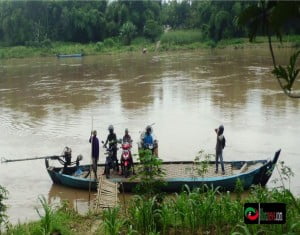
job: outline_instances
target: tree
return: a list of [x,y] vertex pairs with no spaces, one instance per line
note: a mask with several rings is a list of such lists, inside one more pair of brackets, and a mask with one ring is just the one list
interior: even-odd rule
[[158,24],[159,23],[154,20],[148,20],[145,25],[144,30],[144,35],[149,38],[150,38],[153,43],[160,35],[161,35],[163,31],[162,26]]
[[125,44],[126,45],[130,45],[132,40],[136,33],[136,28],[134,24],[131,22],[129,21],[122,25],[122,26],[120,30],[120,35],[122,38]]
[[300,71],[295,66],[297,59],[300,53],[300,51],[295,52],[290,58],[290,62],[286,69],[281,66],[282,65],[277,65],[275,55],[273,50],[272,41],[272,35],[275,34],[282,41],[282,32],[286,23],[291,19],[299,21],[300,17],[300,2],[282,2],[268,1],[262,0],[255,5],[252,5],[247,8],[238,16],[237,20],[237,24],[240,26],[247,27],[250,41],[253,41],[256,37],[258,33],[263,33],[261,34],[267,35],[268,39],[269,49],[271,54],[273,66],[274,68],[272,72],[275,76],[281,88],[288,97],[295,98],[300,98],[300,94],[293,91],[292,88]]

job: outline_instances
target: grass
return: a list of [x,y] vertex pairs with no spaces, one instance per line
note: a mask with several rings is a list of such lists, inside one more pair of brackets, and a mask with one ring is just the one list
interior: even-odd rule
[[163,34],[160,39],[162,44],[177,45],[183,45],[190,44],[203,41],[203,39],[202,35],[200,31],[188,30],[177,30],[175,31],[170,31]]
[[[236,181],[235,190],[235,197],[232,197],[229,191],[224,193],[215,188],[205,185],[191,190],[187,185],[182,192],[170,195],[166,197],[159,192],[151,190],[135,196],[126,204],[107,209],[99,213],[94,214],[90,212],[83,216],[71,209],[68,203],[64,202],[57,209],[48,204],[44,197],[38,197],[42,207],[42,211],[35,209],[40,217],[39,221],[12,226],[7,224],[5,234],[10,235],[29,235],[88,234],[106,234],[110,235],[125,234],[140,234],[144,235],[153,234],[192,234],[232,234],[236,235],[245,234],[300,234],[300,198],[296,198],[286,187],[285,182],[289,182],[294,175],[290,167],[281,162],[276,165],[279,175],[279,179],[281,186],[270,190],[259,185],[252,186],[246,198],[241,196],[244,191],[243,182],[239,180]],[[277,202],[286,204],[286,224],[244,224],[244,203]],[[142,181],[147,181],[160,175],[152,171],[160,166],[161,162],[154,159],[151,151],[140,151],[141,170],[145,171],[144,176],[137,171]],[[200,151],[195,160],[198,170],[202,172],[206,171],[210,155]]]
[[[153,189],[147,192],[133,197],[127,204],[105,210],[101,213],[94,214],[89,212],[84,216],[80,215],[70,208],[69,204],[65,201],[59,208],[54,208],[46,202],[45,197],[40,197],[39,200],[42,206],[42,211],[36,210],[40,217],[40,221],[23,224],[19,224],[15,226],[8,225],[4,234],[12,235],[19,234],[25,235],[30,234],[36,235],[53,234],[107,234],[111,235],[122,234],[140,234],[144,235],[153,234],[232,234],[236,235],[245,234],[300,234],[300,198],[296,198],[286,187],[284,182],[289,182],[291,178],[294,174],[291,169],[282,162],[276,165],[282,186],[270,190],[260,186],[261,185],[252,186],[246,197],[240,197],[244,190],[243,181],[237,180],[235,187],[235,197],[231,196],[229,191],[224,193],[219,191],[219,188],[215,188],[204,185],[198,188],[192,190],[186,185],[183,192],[166,197],[159,192],[153,193]],[[244,223],[244,203],[277,202],[286,203],[286,224],[251,224],[249,225]],[[144,169],[152,167],[152,169],[159,166],[159,162],[151,161],[146,156],[152,156],[152,153],[146,151],[140,155],[141,159],[144,164]],[[201,150],[197,158],[198,170],[205,170],[209,155],[204,155]],[[204,157],[203,166],[200,159]]]
[[[110,38],[106,39],[102,42],[90,43],[84,44],[68,42],[50,42],[47,44],[40,47],[26,46],[16,46],[10,47],[0,46],[0,59],[36,57],[49,57],[54,56],[57,54],[66,54],[83,53],[86,55],[109,54],[132,52],[141,52],[144,47],[150,52],[157,51],[169,51],[202,49],[219,48],[230,48],[239,49],[257,47],[266,46],[267,41],[267,37],[257,37],[254,43],[249,42],[248,38],[242,38],[224,39],[217,43],[203,38],[200,31],[186,30],[168,31],[162,35],[160,40],[161,42],[159,48],[156,48],[156,44],[143,37],[135,38],[130,46],[123,45],[118,38]],[[283,37],[283,44],[280,43],[274,36],[273,41],[276,43],[277,47],[300,47],[300,35],[287,35]]]
[[82,215],[79,214],[72,209],[71,208],[68,202],[64,202],[57,208],[53,208],[45,201],[43,197],[39,197],[43,210],[38,212],[40,216],[40,220],[38,221],[21,224],[20,223],[14,226],[9,224],[6,226],[6,230],[4,234],[11,235],[30,235],[61,234],[65,235],[82,234],[82,231],[88,232],[97,219],[99,221],[100,215],[97,216],[92,214]]
[[38,57],[49,57],[54,56],[58,54],[69,54],[82,53],[85,55],[108,54],[115,53],[119,53],[135,51],[142,51],[143,47],[147,47],[149,51],[154,50],[155,44],[151,43],[144,38],[137,38],[133,40],[132,45],[128,46],[123,45],[118,39],[110,38],[102,42],[90,43],[86,44],[66,42],[53,42],[47,47],[18,46],[10,47],[0,47],[0,59],[15,58]]
[[[300,199],[293,196],[289,190],[277,188],[271,190],[258,186],[252,187],[247,197],[236,200],[228,193],[220,193],[217,187],[215,189],[205,186],[192,191],[187,188],[186,191],[167,197],[162,201],[157,199],[156,196],[151,197],[135,196],[128,204],[126,210],[122,207],[111,208],[98,214],[79,215],[65,203],[57,208],[53,208],[45,202],[45,198],[39,198],[43,209],[40,213],[40,221],[34,222],[7,226],[6,230],[4,234],[13,235],[27,235],[31,234],[35,235],[50,234],[125,234],[236,234],[300,234]],[[279,202],[286,203],[287,207],[287,220],[286,224],[280,225],[246,225],[243,221],[243,207],[245,202]],[[237,185],[236,191],[240,190],[241,186]],[[91,228],[96,224],[96,228],[93,232]]]
[[117,235],[120,234],[121,229],[125,222],[125,219],[121,218],[120,213],[120,208],[118,207],[114,207],[116,208],[110,208],[106,210],[103,211],[103,221],[104,221],[102,225],[103,225],[105,234],[113,235]]

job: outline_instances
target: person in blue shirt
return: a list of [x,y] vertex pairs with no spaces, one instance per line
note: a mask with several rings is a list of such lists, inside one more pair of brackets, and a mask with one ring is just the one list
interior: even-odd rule
[[146,132],[144,133],[142,138],[141,139],[142,148],[145,149],[149,149],[151,150],[153,155],[158,156],[158,148],[157,141],[154,137],[152,133],[152,128],[151,126],[147,126],[146,128]]
[[149,145],[153,145],[154,143],[153,137],[152,134],[152,130],[151,126],[147,126],[146,129],[146,130],[143,140],[143,144],[146,149]]

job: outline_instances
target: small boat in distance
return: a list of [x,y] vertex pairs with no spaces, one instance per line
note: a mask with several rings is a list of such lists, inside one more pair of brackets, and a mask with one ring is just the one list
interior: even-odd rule
[[58,54],[56,55],[58,59],[59,58],[64,58],[79,57],[83,57],[83,53],[79,53],[77,54]]
[[[192,188],[199,187],[205,184],[209,186],[220,187],[220,190],[226,190],[233,191],[238,179],[243,182],[244,189],[248,189],[252,185],[260,185],[265,186],[270,178],[279,157],[281,150],[278,150],[271,160],[236,161],[225,161],[225,175],[215,173],[215,162],[210,160],[207,172],[200,176],[196,163],[192,161],[173,161],[163,162],[162,167],[166,174],[164,178],[166,185],[162,186],[161,190],[167,192],[177,192],[182,190],[185,184]],[[53,182],[53,183],[75,188],[88,189],[90,184],[92,190],[97,190],[97,182],[92,171],[91,176],[92,178],[86,176],[91,166],[85,165],[70,167],[54,167],[49,165],[49,159],[45,159],[46,169]],[[132,179],[121,176],[116,172],[112,172],[109,180],[113,182],[122,183],[121,191],[132,192],[135,187],[139,182],[138,178],[132,180]],[[105,165],[104,164],[98,164],[98,175],[103,174]],[[79,167],[81,173],[78,174]],[[139,163],[134,164],[138,165]]]

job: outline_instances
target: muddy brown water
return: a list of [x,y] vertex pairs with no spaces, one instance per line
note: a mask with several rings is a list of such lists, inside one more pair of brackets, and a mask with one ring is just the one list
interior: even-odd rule
[[[159,154],[165,160],[193,160],[198,151],[203,149],[208,153],[214,153],[215,137],[214,129],[220,124],[224,124],[227,143],[224,154],[225,160],[244,160],[263,159],[272,157],[275,151],[282,147],[281,159],[297,173],[291,182],[291,190],[299,195],[300,191],[299,173],[300,169],[299,143],[300,135],[300,100],[287,98],[281,91],[271,74],[272,66],[268,49],[254,49],[232,50],[224,50],[185,52],[110,55],[60,59],[55,58],[13,59],[0,61],[0,156],[11,159],[60,154],[65,146],[72,147],[74,157],[81,153],[84,157],[83,163],[90,163],[90,147],[88,140],[91,129],[96,129],[101,140],[106,138],[108,125],[113,123],[118,137],[122,136],[124,129],[128,128],[135,142],[133,152],[137,151],[136,141],[139,137],[139,132],[148,124],[154,123],[154,132],[159,142]],[[0,164],[0,184],[6,187],[9,192],[9,199],[5,202],[9,205],[8,214],[11,222],[26,221],[38,218],[34,208],[39,205],[38,196],[43,195],[51,202],[56,203],[64,199],[69,199],[77,210],[83,212],[87,210],[88,192],[53,185],[45,169],[43,160]],[[285,63],[292,49],[281,49],[276,51],[280,62]],[[104,160],[103,149],[101,149],[100,162]],[[279,177],[276,171],[271,179]],[[268,183],[269,188],[274,184]]]

